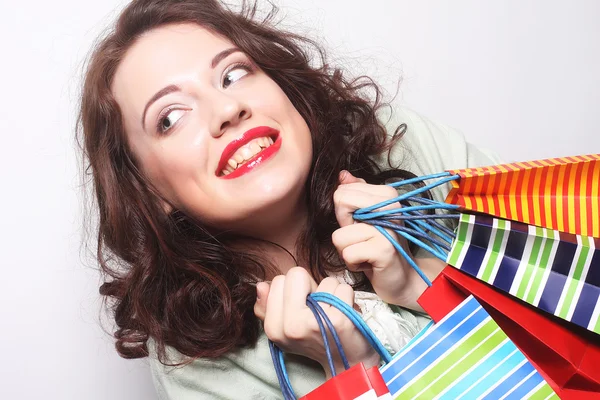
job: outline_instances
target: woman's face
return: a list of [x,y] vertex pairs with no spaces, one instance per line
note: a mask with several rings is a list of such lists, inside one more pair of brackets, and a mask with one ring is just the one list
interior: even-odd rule
[[226,229],[248,234],[257,223],[266,223],[288,205],[300,204],[312,157],[311,134],[305,121],[278,85],[229,41],[193,24],[179,24],[160,27],[145,34],[130,48],[116,71],[112,90],[122,112],[128,141],[144,173],[172,207],[183,210],[201,221],[219,229]]

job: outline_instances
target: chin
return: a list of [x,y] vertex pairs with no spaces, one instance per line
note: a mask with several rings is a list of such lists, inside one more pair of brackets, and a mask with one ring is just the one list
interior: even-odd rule
[[270,179],[254,188],[254,194],[250,197],[255,199],[254,203],[258,207],[255,211],[259,212],[263,208],[267,209],[284,204],[293,205],[297,202],[304,189],[305,181],[296,177],[286,177],[281,175],[275,179]]

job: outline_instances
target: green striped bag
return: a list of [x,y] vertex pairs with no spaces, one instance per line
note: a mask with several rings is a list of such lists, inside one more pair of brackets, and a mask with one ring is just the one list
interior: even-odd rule
[[467,399],[485,399],[489,400],[504,399],[555,399],[559,398],[543,378],[473,296],[469,296],[441,320],[415,338],[398,353],[394,357],[391,362],[381,368],[380,372],[386,383],[393,399],[442,399],[446,400]]
[[479,215],[461,214],[457,233],[447,260],[449,264],[544,311],[600,334],[600,239],[561,232],[516,222]]

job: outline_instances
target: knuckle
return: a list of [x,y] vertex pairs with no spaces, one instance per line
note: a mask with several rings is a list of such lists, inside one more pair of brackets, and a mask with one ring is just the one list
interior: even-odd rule
[[397,252],[396,248],[386,239],[384,238],[386,242],[381,244],[379,253],[383,259],[387,259],[392,258],[396,256]]
[[264,326],[264,331],[268,339],[269,339],[274,342],[278,343],[282,343],[283,339],[283,336],[280,328],[274,324],[269,322],[269,320],[266,320]]
[[293,323],[287,324],[283,327],[283,335],[288,339],[294,341],[302,340],[307,336],[306,332],[307,328],[301,324],[297,323]]
[[343,260],[348,263],[352,263],[354,262],[356,257],[354,255],[353,251],[350,246],[342,250],[341,255]]
[[296,266],[289,269],[286,275],[288,277],[294,277],[307,275],[307,272],[305,268],[297,266]]
[[[394,249],[394,247],[390,240],[382,234],[380,233],[378,237],[379,241],[378,245],[376,246],[381,250],[379,251],[383,251],[387,252]],[[391,234],[392,238],[396,239],[397,241],[397,237],[392,233]]]
[[335,208],[337,208],[340,206],[343,196],[340,189],[338,189],[340,188],[336,189],[333,195],[333,200]]
[[354,294],[354,290],[351,285],[350,285],[347,283],[340,283],[339,288],[337,288],[341,291],[344,291],[345,293]]
[[334,246],[338,247],[339,244],[343,234],[342,229],[342,228],[335,230],[332,234],[332,242],[334,245]]
[[394,198],[398,196],[398,190],[393,187],[385,185],[385,192],[386,197],[391,198],[389,199]]
[[325,277],[321,282],[321,284],[330,285],[338,284],[339,282],[336,278],[332,277]]
[[283,284],[283,283],[285,280],[285,276],[283,275],[276,275],[272,280],[271,285],[273,286]]
[[334,205],[340,207],[344,205],[347,202],[348,192],[345,188],[340,186],[335,191],[333,195]]

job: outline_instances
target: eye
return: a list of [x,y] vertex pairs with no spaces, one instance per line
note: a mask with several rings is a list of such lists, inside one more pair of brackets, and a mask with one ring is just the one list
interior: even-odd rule
[[251,72],[251,68],[248,64],[239,63],[241,64],[236,64],[231,67],[226,73],[223,79],[222,86],[226,88],[233,83],[234,83],[243,77]]
[[187,110],[177,109],[166,109],[159,117],[157,128],[158,132],[162,134],[165,133],[173,127],[177,122],[184,114]]

